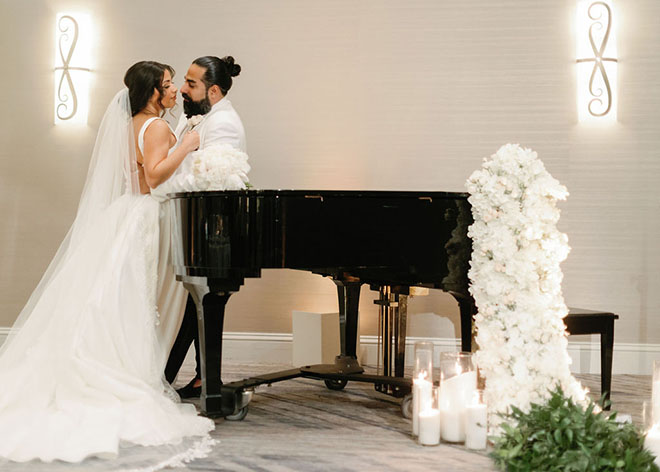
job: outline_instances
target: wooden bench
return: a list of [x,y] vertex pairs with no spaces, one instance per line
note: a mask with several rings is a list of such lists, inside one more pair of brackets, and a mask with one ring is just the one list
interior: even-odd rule
[[564,321],[568,334],[575,335],[600,334],[601,353],[601,395],[605,393],[605,398],[609,401],[611,389],[612,368],[614,335],[614,321],[620,317],[612,312],[597,311],[575,308],[569,308],[569,312]]

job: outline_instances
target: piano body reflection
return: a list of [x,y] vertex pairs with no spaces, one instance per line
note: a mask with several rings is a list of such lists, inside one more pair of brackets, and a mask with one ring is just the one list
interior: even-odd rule
[[[474,303],[468,292],[467,272],[472,248],[466,230],[473,220],[466,193],[437,192],[273,190],[228,191],[179,193],[170,196],[173,207],[173,262],[176,275],[193,297],[198,309],[202,376],[201,407],[206,415],[242,419],[255,386],[298,377],[322,379],[329,389],[342,389],[348,381],[372,382],[378,391],[398,397],[405,397],[411,391],[411,380],[403,377],[406,328],[406,305],[410,287],[420,286],[444,290],[455,296],[460,308],[463,345],[470,340]],[[238,292],[246,277],[260,277],[261,269],[282,268],[304,270],[332,278],[337,287],[339,306],[341,352],[333,365],[312,365],[225,384],[221,381],[222,336],[226,302],[232,294]],[[357,359],[358,311],[360,288],[364,283],[379,292],[379,338],[382,342],[382,371],[374,375],[365,374]]]

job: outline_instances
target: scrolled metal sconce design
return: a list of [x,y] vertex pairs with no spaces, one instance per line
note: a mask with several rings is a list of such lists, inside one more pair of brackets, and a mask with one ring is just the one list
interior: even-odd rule
[[[601,117],[608,114],[612,106],[612,88],[604,64],[605,61],[617,63],[618,59],[610,57],[603,57],[609,40],[612,27],[612,10],[609,5],[602,1],[597,1],[590,4],[587,10],[588,16],[591,21],[588,32],[589,36],[589,42],[594,57],[576,59],[578,63],[594,62],[594,64],[589,81],[589,92],[592,98],[589,100],[588,109],[589,113],[595,117]],[[607,13],[605,32],[599,45],[597,45],[594,36],[594,29],[602,30],[603,26],[603,14]],[[603,88],[593,86],[598,73],[604,84],[607,97],[603,97]],[[593,106],[596,104],[603,106],[605,98],[608,101],[604,111],[599,113],[594,111]],[[598,14],[593,13],[595,9],[599,10]]]
[[[57,25],[58,34],[57,39],[57,45],[59,54],[62,64],[60,67],[54,67],[56,71],[62,71],[57,88],[57,94],[56,115],[58,119],[64,121],[69,120],[74,117],[78,109],[78,99],[70,71],[75,70],[90,72],[89,68],[71,66],[70,63],[78,41],[79,35],[79,26],[77,21],[70,15],[64,15],[59,18]],[[67,43],[69,47],[65,54]]]

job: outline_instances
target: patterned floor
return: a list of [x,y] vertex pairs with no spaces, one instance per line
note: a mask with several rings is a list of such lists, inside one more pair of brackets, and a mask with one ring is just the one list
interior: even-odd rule
[[[434,470],[451,471],[485,471],[496,470],[486,452],[477,453],[460,446],[445,444],[435,447],[418,446],[410,435],[410,421],[402,417],[398,400],[375,392],[371,384],[350,383],[343,391],[330,391],[318,380],[294,379],[258,389],[250,405],[247,417],[241,422],[218,420],[214,436],[221,441],[210,457],[189,465],[187,470],[196,471],[228,470],[245,471],[366,471],[377,470],[400,471]],[[613,378],[612,399],[613,409],[632,416],[634,422],[641,422],[642,400],[650,398],[651,380],[649,376],[620,375]],[[239,380],[247,376],[284,369],[288,366],[228,364],[223,368],[225,381]],[[580,375],[579,378],[597,400],[600,395],[600,375]],[[193,373],[187,365],[180,378],[187,379]]]
[[[351,383],[342,391],[329,391],[322,382],[304,379],[294,379],[259,388],[251,401],[247,417],[242,421],[217,420],[213,438],[219,440],[208,457],[194,461],[178,471],[270,471],[282,472],[303,471],[427,471],[431,470],[487,472],[496,470],[487,452],[475,452],[458,445],[442,444],[435,447],[418,446],[410,436],[411,422],[402,417],[399,401],[374,391],[372,384]],[[642,401],[651,397],[651,376],[620,375],[614,377],[612,399],[614,410],[630,415],[636,423],[641,423]],[[223,378],[226,382],[289,368],[281,365],[226,363],[223,367]],[[21,465],[1,463],[2,472],[72,472],[71,464],[46,464],[35,462]],[[95,462],[85,462],[72,470],[80,471],[116,469],[120,464],[100,460]],[[580,375],[579,379],[593,392],[594,399],[599,397],[600,375]],[[186,363],[180,377],[179,386],[193,376],[193,364]],[[161,454],[149,452],[148,461],[163,458]]]
[[[495,470],[486,453],[475,453],[458,446],[445,444],[435,447],[420,447],[410,436],[411,422],[402,417],[399,401],[374,391],[372,384],[349,383],[343,391],[329,391],[322,382],[305,379],[294,379],[259,388],[249,406],[249,412],[245,420],[237,422],[218,420],[214,437],[221,441],[210,457],[190,464],[187,469],[193,471],[359,471],[385,470],[392,471],[484,471]],[[283,369],[288,366],[264,365],[238,365],[226,364],[222,377],[227,381],[239,380],[245,377]],[[181,378],[188,378],[187,372],[182,372]]]

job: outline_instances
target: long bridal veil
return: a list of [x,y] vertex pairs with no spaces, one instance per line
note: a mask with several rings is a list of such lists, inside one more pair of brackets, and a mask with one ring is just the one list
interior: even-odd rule
[[211,420],[198,416],[194,405],[181,403],[162,379],[166,355],[157,337],[158,313],[155,306],[156,300],[159,228],[159,204],[149,195],[140,195],[128,92],[125,88],[113,98],[101,123],[75,220],[43,277],[19,316],[0,352],[0,470],[156,470],[207,455],[212,443],[208,434],[215,426]]
[[[134,141],[131,119],[128,88],[117,93],[110,103],[101,122],[75,219],[50,264],[16,320],[7,339],[0,347],[0,370],[5,363],[15,361],[7,353],[18,337],[25,338],[29,333],[22,333],[21,329],[34,311],[35,306],[53,279],[58,273],[82,237],[102,212],[114,201],[125,194],[139,195],[139,186],[135,150],[130,144]],[[19,357],[22,353],[15,352]]]

